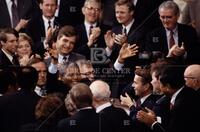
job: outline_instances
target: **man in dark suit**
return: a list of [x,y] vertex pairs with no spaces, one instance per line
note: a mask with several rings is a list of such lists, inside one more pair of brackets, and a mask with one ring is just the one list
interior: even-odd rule
[[92,132],[96,132],[100,130],[99,121],[99,116],[92,107],[92,94],[89,87],[86,84],[80,83],[73,86],[69,93],[69,97],[70,97],[73,104],[77,109],[77,111],[75,114],[68,118],[61,120],[58,124],[58,126],[59,132],[63,132],[67,131],[68,132],[78,132],[83,131]]
[[160,5],[159,10],[160,19],[163,25],[163,27],[156,29],[147,35],[146,46],[145,44],[147,51],[149,51],[154,57],[154,53],[159,52],[160,52],[166,56],[176,57],[185,58],[187,64],[188,63],[199,63],[199,58],[197,54],[199,50],[199,47],[197,43],[197,36],[196,32],[192,27],[185,25],[184,25],[177,23],[178,18],[180,13],[177,4],[172,1],[168,1],[164,2]]
[[58,12],[57,10],[56,15],[61,21],[62,25],[69,25],[76,26],[82,23],[82,22],[84,18],[83,13],[82,15],[81,8],[83,7],[85,0],[58,0],[59,3],[58,4],[59,8],[58,6]]
[[74,50],[79,53],[85,56],[86,56],[87,59],[91,60],[91,50],[94,48],[104,48],[106,47],[104,39],[104,34],[108,28],[108,27],[99,23],[100,17],[102,10],[102,5],[100,1],[98,0],[86,0],[83,7],[82,8],[82,12],[84,16],[84,23],[82,20],[82,24],[81,24],[76,27],[79,37],[77,44]]
[[200,65],[194,64],[193,65],[189,65],[185,70],[184,74],[185,84],[186,86],[195,90],[195,92],[196,90],[199,95],[200,93],[200,80],[199,82],[200,78]]
[[0,68],[2,68],[15,65],[19,65],[19,60],[18,62],[16,55],[15,57],[15,53],[17,49],[18,44],[17,40],[18,42],[18,37],[19,37],[18,33],[15,29],[11,28],[7,28],[3,29],[0,33],[0,42],[2,47],[0,51]]
[[12,0],[0,0],[0,28],[7,27],[12,27],[19,31],[20,29],[25,28],[29,20],[33,18],[31,17],[38,15],[39,13],[39,9],[38,5],[37,5],[35,0],[14,0],[15,3],[17,7],[18,18],[18,22],[17,25],[14,25],[13,22],[11,7],[12,5]]
[[1,123],[0,128],[2,132],[9,132],[13,131],[17,132],[19,131],[19,127],[23,124],[35,121],[34,110],[35,112],[35,107],[39,98],[35,92],[34,91],[38,78],[38,74],[36,70],[32,67],[22,67],[20,70],[17,81],[18,84],[20,89],[17,93],[9,96],[4,96],[0,98],[0,114],[1,118],[0,123]]
[[[199,112],[197,104],[198,104],[199,100],[198,101],[199,98],[193,89],[185,87],[184,84],[184,80],[183,76],[184,68],[180,66],[181,67],[173,66],[168,66],[163,69],[159,79],[161,83],[161,89],[163,93],[170,97],[171,97],[170,102],[171,103],[170,108],[169,123],[167,124],[166,131],[172,132],[183,131],[200,131],[198,123],[193,121],[199,118]],[[159,127],[159,131],[164,130],[160,125],[155,117],[156,115],[150,110],[149,109],[147,113],[152,113],[146,116],[145,112],[142,112],[138,114],[137,118],[141,121],[147,124],[152,125],[153,131],[154,129],[157,131]],[[186,113],[191,113],[189,114],[184,114]]]
[[[36,53],[40,54],[43,58],[44,55],[44,53],[49,47],[48,43],[48,39],[52,33],[52,32],[54,28],[58,28],[61,26],[60,23],[59,19],[56,16],[55,18],[55,14],[57,7],[57,0],[41,0],[39,5],[42,12],[41,14],[36,17],[35,17],[32,19],[30,21],[27,26],[27,30],[26,32],[30,35],[33,40],[34,44],[33,47]],[[51,8],[48,7],[50,6]]]
[[158,97],[157,96],[152,94],[152,90],[153,90],[151,82],[152,78],[151,80],[150,70],[148,69],[136,69],[135,74],[134,80],[133,82],[135,93],[139,98],[137,101],[131,99],[127,93],[125,93],[125,96],[120,96],[121,102],[122,104],[127,105],[130,109],[130,117],[132,118],[133,122],[133,128],[134,132],[149,132],[150,130],[150,128],[148,127],[143,123],[137,120],[137,112],[146,107],[150,109],[152,109],[155,104],[156,101]]
[[93,95],[93,106],[96,108],[96,112],[100,114],[101,122],[101,128],[102,132],[106,132],[104,131],[111,132],[120,132],[124,131],[129,132],[132,124],[131,125],[131,121],[129,117],[123,109],[114,107],[110,102],[110,97],[111,93],[109,85],[105,82],[100,80],[97,80],[90,84],[90,89]]

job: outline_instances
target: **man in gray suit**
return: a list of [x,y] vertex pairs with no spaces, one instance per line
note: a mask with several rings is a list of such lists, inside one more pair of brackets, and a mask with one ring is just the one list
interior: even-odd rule
[[65,68],[62,66],[69,64],[69,62],[74,62],[81,59],[85,59],[85,57],[79,54],[72,52],[74,48],[76,41],[77,37],[77,33],[73,27],[71,26],[65,26],[61,28],[58,34],[57,39],[56,46],[56,50],[54,51],[50,51],[51,58],[50,56],[50,58],[46,60],[48,67],[49,72],[52,73],[57,73],[57,71],[62,72],[62,67]]

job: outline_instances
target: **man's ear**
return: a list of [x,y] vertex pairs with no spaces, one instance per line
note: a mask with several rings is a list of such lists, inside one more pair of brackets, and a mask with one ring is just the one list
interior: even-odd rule
[[82,7],[82,14],[85,15],[85,9],[84,8],[86,7]]
[[4,41],[0,41],[0,43],[2,46],[6,44],[5,43]]

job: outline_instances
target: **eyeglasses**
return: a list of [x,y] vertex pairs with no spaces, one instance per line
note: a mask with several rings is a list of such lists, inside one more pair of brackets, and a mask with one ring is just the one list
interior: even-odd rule
[[92,71],[91,72],[81,73],[81,75],[89,76],[94,74],[96,72]]
[[160,16],[161,19],[167,19],[168,20],[173,18],[173,16]]
[[189,76],[184,76],[184,78],[189,79],[197,79],[195,77]]
[[89,11],[95,10],[93,11],[98,12],[100,11],[100,8],[87,7],[84,7]]

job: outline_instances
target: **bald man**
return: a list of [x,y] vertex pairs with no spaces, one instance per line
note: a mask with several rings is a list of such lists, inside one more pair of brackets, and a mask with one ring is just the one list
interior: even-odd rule
[[130,119],[124,110],[119,108],[114,107],[110,102],[109,99],[111,93],[109,85],[105,82],[101,80],[97,80],[90,84],[90,89],[93,95],[93,105],[96,109],[96,113],[100,113],[101,124],[101,128],[102,132],[120,132],[124,131],[129,132],[131,126]]
[[192,64],[194,65],[189,65],[186,69],[184,73],[184,75],[186,86],[187,86],[193,89],[199,93],[200,95],[200,65],[196,64]]

